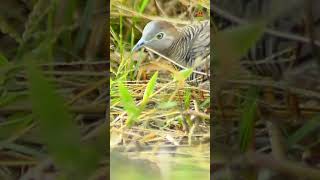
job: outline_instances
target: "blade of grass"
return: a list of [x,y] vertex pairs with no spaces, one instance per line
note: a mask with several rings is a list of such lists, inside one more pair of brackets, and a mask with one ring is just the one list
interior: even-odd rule
[[257,104],[258,90],[256,87],[252,87],[248,89],[245,102],[244,102],[241,115],[240,127],[239,132],[240,145],[240,149],[243,153],[244,152],[249,148],[249,145],[252,140],[253,133],[254,129],[256,113],[257,109]]
[[126,111],[128,115],[128,119],[127,119],[126,123],[128,127],[131,127],[136,120],[137,118],[140,114],[140,110],[136,105],[128,89],[122,82],[123,81],[119,81],[118,83],[119,89],[120,100]]
[[[215,35],[216,39],[215,38],[214,44],[217,44],[217,48],[218,48],[221,50],[220,53],[224,52],[224,53],[228,52],[226,50],[232,54],[231,58],[235,59],[239,59],[240,58],[247,53],[250,48],[259,40],[262,35],[263,34],[265,25],[264,22],[256,22],[258,23],[254,23],[240,26],[235,28],[229,29],[225,31],[219,32]],[[229,49],[224,49],[220,49],[221,46],[221,44],[227,45]]]
[[1,53],[0,54],[0,67],[8,64],[9,62],[7,58]]
[[257,23],[248,24],[216,33],[213,37],[213,44],[217,53],[215,54],[213,63],[217,66],[221,66],[218,68],[222,75],[224,76],[219,78],[230,78],[235,75],[241,68],[240,61],[239,63],[240,58],[244,56],[250,49],[260,38],[263,35],[265,24],[264,22],[255,22]]
[[188,68],[190,69],[184,69],[180,71],[179,72],[174,74],[174,80],[176,80],[180,82],[182,81],[182,82],[186,80],[191,75],[193,71],[192,68]]
[[141,13],[144,12],[145,9],[149,3],[149,0],[143,0],[143,2],[142,0],[140,4],[139,11],[137,12]]
[[142,102],[141,101],[141,106],[139,107],[144,107],[147,103],[148,102],[151,95],[154,91],[158,76],[158,72],[155,72],[151,79],[149,81],[145,90]]
[[308,135],[312,133],[320,127],[320,114],[318,114],[310,120],[305,123],[304,125],[291,135],[288,137],[287,142],[288,146],[291,147],[295,144],[299,142],[301,140]]
[[72,116],[69,112],[61,96],[56,93],[53,86],[44,76],[42,71],[38,68],[34,62],[35,56],[29,55],[24,58],[28,62],[26,65],[28,78],[30,86],[30,98],[32,105],[33,112],[37,119],[39,119],[39,124],[42,135],[46,143],[49,152],[53,157],[57,164],[70,174],[74,174],[76,179],[86,179],[92,169],[97,165],[98,157],[91,149],[81,146],[80,141],[80,134],[79,130],[72,121]]
[[87,37],[89,33],[90,25],[91,25],[90,22],[91,19],[93,14],[94,6],[95,1],[89,0],[87,0],[86,3],[85,10],[84,8],[84,13],[82,19],[80,31],[78,32],[75,43],[75,52],[79,52],[79,51],[85,44]]
[[[78,1],[76,0],[71,0],[67,1],[60,1],[56,2],[58,3],[57,7],[65,8],[66,9],[63,13],[63,22],[65,26],[71,26],[73,22],[74,13],[78,4]],[[62,33],[61,36],[63,42],[63,46],[67,49],[71,50],[72,46],[72,36],[71,31],[69,31]],[[55,17],[58,18],[62,18],[59,16],[61,15],[56,13]],[[55,12],[60,12],[59,10]]]
[[186,89],[186,91],[184,95],[184,97],[185,109],[189,109],[190,108],[191,96],[192,94],[190,89]]
[[2,54],[0,52],[0,84],[1,86],[4,82],[6,78],[6,75],[5,75],[8,71],[9,62],[6,57]]

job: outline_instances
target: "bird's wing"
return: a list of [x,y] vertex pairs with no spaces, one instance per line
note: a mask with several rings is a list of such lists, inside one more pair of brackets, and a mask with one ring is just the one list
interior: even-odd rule
[[191,58],[194,62],[193,63],[193,67],[202,71],[204,67],[208,68],[210,65],[210,21],[208,20],[206,21],[202,21],[201,23],[194,25],[193,30],[195,32],[190,48],[190,54]]

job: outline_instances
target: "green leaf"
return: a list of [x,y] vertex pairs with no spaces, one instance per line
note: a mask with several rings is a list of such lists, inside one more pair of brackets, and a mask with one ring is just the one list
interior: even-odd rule
[[0,52],[0,85],[2,85],[5,81],[7,77],[6,78],[6,74],[9,70],[9,66],[10,66],[9,62],[6,57],[2,54]]
[[9,64],[9,62],[5,56],[1,53],[0,54],[0,67],[5,65]]
[[215,34],[212,41],[216,52],[213,57],[214,61],[212,62],[215,66],[219,72],[218,74],[224,74],[216,79],[225,79],[232,78],[237,75],[240,71],[242,67],[239,60],[248,53],[251,47],[253,47],[263,34],[265,26],[264,22],[256,22],[258,23],[248,24],[244,25],[222,31]]
[[217,33],[213,42],[216,47],[216,51],[218,55],[222,53],[226,53],[231,56],[229,58],[238,59],[245,55],[248,51],[260,38],[263,34],[265,25],[263,22],[258,22],[256,23],[243,25]]
[[[149,3],[149,0],[143,0],[139,3],[141,4],[135,9],[140,13],[143,13],[145,9]],[[133,19],[133,24],[137,24],[135,23],[137,22],[141,19],[138,17],[134,16]]]
[[90,0],[86,1],[86,4],[81,22],[80,29],[80,30],[77,35],[75,42],[75,51],[78,52],[82,49],[85,44],[87,37],[89,33],[90,27],[91,26],[90,21],[92,18],[93,13],[94,9],[94,4],[96,1],[95,1]]
[[110,79],[110,83],[109,81],[110,85],[110,89],[112,89],[113,84],[115,83],[112,79],[111,77]]
[[317,115],[306,123],[294,133],[288,137],[287,143],[289,147],[290,147],[297,143],[309,134],[310,134],[320,127],[320,114]]
[[210,97],[206,99],[200,106],[202,108],[204,108],[210,106]]
[[136,105],[129,91],[126,86],[125,87],[121,80],[118,83],[119,89],[120,101],[124,107],[128,115],[127,123],[128,127],[131,127],[136,120],[137,118],[140,114],[140,110]]
[[192,68],[188,69],[185,69],[180,71],[179,74],[180,72],[182,76],[185,80],[186,79],[192,74]]
[[191,96],[192,94],[190,89],[186,89],[186,91],[184,95],[184,99],[185,109],[189,109],[190,108],[190,104]]
[[257,106],[258,89],[255,87],[250,87],[248,91],[247,92],[246,98],[244,103],[242,109],[241,117],[239,134],[240,138],[240,150],[243,152],[247,150],[249,144],[252,139],[254,128],[254,121],[256,116]]
[[141,3],[139,9],[139,13],[142,13],[145,9],[149,3],[149,0],[145,0],[141,1]]
[[[61,13],[61,11],[57,10],[56,11],[56,16],[54,17],[59,18],[63,17],[63,21],[65,26],[71,26],[73,22],[72,23],[76,9],[78,2],[77,0],[70,0],[68,1],[57,1],[57,7],[64,7],[65,9],[63,13],[61,15]],[[67,49],[71,49],[73,47],[72,36],[72,31],[62,32],[61,37],[63,42],[63,46]],[[60,14],[57,14],[58,13],[60,13]]]
[[158,76],[158,72],[156,72],[149,81],[145,90],[143,98],[141,105],[141,107],[144,107],[147,103],[155,88],[156,83]]
[[191,75],[193,71],[192,68],[187,68],[189,69],[185,69],[180,71],[174,75],[174,80],[180,81],[184,81]]
[[76,175],[74,179],[85,179],[97,164],[98,162],[98,155],[91,149],[81,146],[80,141],[80,132],[74,123],[71,115],[61,96],[57,94],[52,84],[44,77],[43,73],[36,65],[33,60],[36,59],[33,55],[29,55],[24,58],[27,62],[26,67],[30,90],[29,89],[31,104],[32,102],[32,110],[35,116],[39,121],[39,124],[42,136],[46,143],[49,152],[53,157],[57,164],[69,173]]

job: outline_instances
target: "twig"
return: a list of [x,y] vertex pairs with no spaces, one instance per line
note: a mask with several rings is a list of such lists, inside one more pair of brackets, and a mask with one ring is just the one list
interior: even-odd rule
[[[262,107],[261,111],[262,115],[262,118],[266,118],[266,123],[269,134],[271,144],[272,152],[273,156],[279,160],[286,159],[286,153],[284,139],[279,126],[279,121],[275,120],[272,112],[268,111],[269,110],[265,111]],[[273,92],[273,88],[268,87],[267,90],[267,92],[265,92],[265,96],[264,98],[266,102],[270,104],[274,104],[276,100],[274,94],[271,92]]]
[[72,98],[72,99],[67,102],[68,105],[71,105],[72,104],[82,97],[88,94],[94,90],[98,88],[102,85],[106,84],[108,80],[109,79],[105,78],[100,80],[99,81],[94,83],[90,86],[83,90]]
[[154,0],[156,7],[159,12],[161,12],[161,13],[164,17],[168,17],[168,16],[165,11],[164,11],[160,5],[157,0]]
[[266,122],[268,128],[271,144],[272,152],[273,156],[279,160],[285,159],[286,157],[285,145],[283,136],[280,129],[278,125],[279,121],[278,123],[276,120],[270,120]]
[[289,86],[279,82],[268,81],[260,80],[227,80],[228,83],[239,84],[253,85],[262,86],[267,86],[276,88],[286,90],[290,90],[290,92],[306,96],[320,99],[320,93],[313,91],[305,89],[298,88],[292,87]]
[[[145,47],[146,49],[158,55],[172,63],[179,67],[183,69],[187,69],[188,68],[177,63],[173,60],[167,57],[152,49],[147,47]],[[194,73],[210,77],[210,74],[205,73],[193,70],[193,74]]]

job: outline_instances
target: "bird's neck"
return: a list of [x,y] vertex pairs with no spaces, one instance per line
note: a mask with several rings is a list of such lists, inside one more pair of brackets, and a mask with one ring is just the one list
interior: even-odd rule
[[189,55],[188,56],[190,44],[191,40],[187,33],[183,31],[179,31],[177,37],[173,42],[166,52],[168,57],[171,59],[184,66],[190,66],[190,65],[187,60]]

